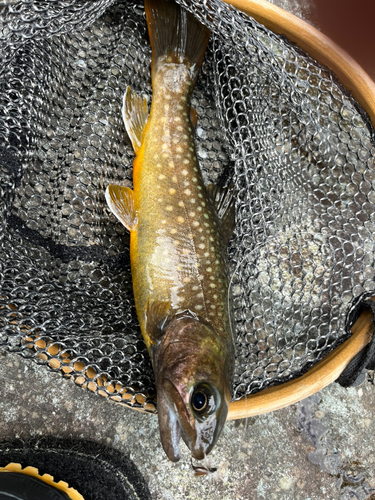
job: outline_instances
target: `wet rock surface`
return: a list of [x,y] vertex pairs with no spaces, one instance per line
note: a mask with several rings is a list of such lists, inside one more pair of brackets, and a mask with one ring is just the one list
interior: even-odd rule
[[187,448],[182,444],[182,460],[176,464],[169,462],[160,445],[157,417],[134,411],[90,393],[46,368],[15,354],[0,353],[0,439],[25,438],[32,436],[56,436],[89,439],[112,446],[130,457],[139,469],[148,484],[153,500],[207,499],[250,500],[270,499],[281,500],[348,500],[353,498],[367,500],[375,498],[375,458],[374,454],[375,422],[375,388],[371,381],[371,372],[361,386],[345,389],[333,384],[316,395],[288,408],[269,414],[238,421],[228,422],[218,443],[209,458],[209,467],[217,467],[217,471],[206,476],[194,477]]

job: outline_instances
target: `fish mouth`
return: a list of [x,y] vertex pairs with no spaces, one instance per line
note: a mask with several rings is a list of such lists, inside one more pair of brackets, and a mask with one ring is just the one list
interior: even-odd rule
[[179,444],[180,438],[188,432],[190,438],[196,433],[189,420],[189,416],[184,402],[174,384],[170,380],[165,379],[157,390],[158,398],[157,402],[159,426],[161,441],[165,452],[171,461],[176,462],[180,459],[181,455]]
[[179,443],[181,437],[190,450],[193,458],[197,460],[201,460],[210,453],[225,423],[228,409],[227,405],[225,405],[207,419],[200,421],[192,415],[190,408],[186,405],[174,384],[170,380],[165,379],[162,384],[162,390],[158,389],[158,402],[157,400],[159,426],[161,441],[165,452],[171,461],[176,462],[181,458],[181,454]]

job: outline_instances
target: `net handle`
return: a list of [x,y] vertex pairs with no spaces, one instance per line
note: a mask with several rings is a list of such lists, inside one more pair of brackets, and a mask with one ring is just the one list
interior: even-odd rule
[[373,330],[372,313],[370,310],[365,310],[360,316],[352,328],[352,336],[342,344],[330,353],[310,370],[302,376],[280,385],[271,387],[252,395],[243,398],[230,404],[228,416],[228,420],[231,420],[250,417],[271,412],[298,402],[306,398],[319,391],[336,380],[352,359],[368,344],[372,337]]
[[359,64],[344,50],[321,32],[306,22],[282,9],[264,0],[223,0],[227,3],[249,15],[275,33],[284,35],[290,40],[295,43],[317,61],[332,70],[346,89],[350,91],[355,99],[368,114],[373,125],[375,128],[375,83]]

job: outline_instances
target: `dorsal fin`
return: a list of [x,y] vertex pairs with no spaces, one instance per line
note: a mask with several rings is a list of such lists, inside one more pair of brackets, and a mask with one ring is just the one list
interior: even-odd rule
[[134,230],[137,223],[137,220],[134,203],[134,193],[130,188],[117,185],[109,185],[106,190],[105,195],[106,200],[109,207],[112,212],[117,218],[129,231]]
[[207,185],[207,191],[213,202],[217,212],[217,214],[221,222],[222,232],[226,243],[228,243],[233,233],[235,225],[235,205],[234,190],[232,184],[225,188],[214,184]]
[[135,153],[137,153],[141,146],[145,127],[147,123],[149,114],[146,98],[143,98],[131,90],[129,86],[128,86],[124,95],[122,113],[124,124],[129,137],[131,140]]

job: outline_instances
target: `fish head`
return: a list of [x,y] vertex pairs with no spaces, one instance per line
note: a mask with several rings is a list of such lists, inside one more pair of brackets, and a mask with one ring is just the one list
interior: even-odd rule
[[231,398],[231,375],[233,362],[231,354],[209,324],[193,315],[186,314],[178,316],[169,322],[154,358],[154,368],[157,384],[157,405],[160,434],[163,447],[170,460],[178,461],[180,457],[179,441],[181,436],[195,459],[200,460],[210,453],[224,426]]

